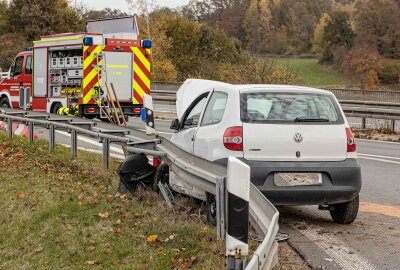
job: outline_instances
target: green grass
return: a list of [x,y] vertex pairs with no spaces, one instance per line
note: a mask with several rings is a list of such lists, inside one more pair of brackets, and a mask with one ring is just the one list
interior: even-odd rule
[[[30,146],[25,139],[17,138],[9,140],[0,131],[0,269],[179,269],[183,268],[200,269],[222,269],[224,264],[224,243],[216,241],[215,229],[206,225],[204,215],[199,215],[199,205],[189,198],[179,198],[174,212],[166,207],[165,202],[154,192],[144,189],[133,197],[116,194],[117,177],[114,171],[118,163],[113,161],[111,171],[103,171],[101,156],[79,151],[79,159],[70,159],[70,151],[58,146],[54,154],[49,153],[47,143],[42,141]],[[157,235],[159,240],[155,242],[147,242],[147,236]]]
[[276,63],[281,64],[290,64],[295,70],[299,75],[302,85],[307,86],[323,87],[344,86],[344,78],[342,74],[325,65],[321,65],[318,63],[318,59],[308,58],[275,58]]

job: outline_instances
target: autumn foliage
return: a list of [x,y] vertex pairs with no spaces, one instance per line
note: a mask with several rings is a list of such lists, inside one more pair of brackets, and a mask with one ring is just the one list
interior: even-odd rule
[[373,49],[365,47],[355,47],[345,56],[343,64],[344,72],[346,77],[350,83],[355,83],[358,88],[365,89],[377,89],[379,84],[379,79],[378,75],[383,69],[384,65],[383,58],[376,49]]

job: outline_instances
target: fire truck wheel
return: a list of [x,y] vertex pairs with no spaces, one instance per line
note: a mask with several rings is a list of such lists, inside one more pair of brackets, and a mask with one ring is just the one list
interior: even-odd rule
[[60,103],[55,103],[57,104],[53,104],[53,110],[52,108],[51,113],[56,114],[57,114],[58,111],[61,107],[62,109],[62,104]]
[[0,107],[6,108],[10,108],[10,104],[8,98],[3,98],[0,102]]

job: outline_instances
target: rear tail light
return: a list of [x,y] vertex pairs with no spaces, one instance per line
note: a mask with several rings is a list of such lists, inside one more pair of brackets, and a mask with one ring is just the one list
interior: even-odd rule
[[88,108],[86,108],[86,113],[96,113],[97,109],[93,107],[92,108],[90,107]]
[[224,145],[226,149],[234,151],[243,151],[243,131],[242,127],[231,127],[226,130],[224,134],[223,139]]
[[141,108],[133,108],[132,111],[134,113],[141,113]]
[[346,128],[347,144],[347,152],[356,152],[356,146],[355,139],[353,133],[352,133],[350,128]]

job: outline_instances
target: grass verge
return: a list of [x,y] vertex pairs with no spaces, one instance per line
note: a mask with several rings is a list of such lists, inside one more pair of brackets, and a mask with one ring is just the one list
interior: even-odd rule
[[289,63],[299,75],[301,81],[304,86],[327,87],[336,87],[344,85],[344,76],[340,73],[327,66],[318,63],[318,59],[312,58],[275,58],[276,63],[281,64],[285,64]]
[[[112,169],[106,171],[101,168],[102,160],[100,155],[80,151],[77,159],[71,159],[69,149],[58,146],[54,153],[49,153],[47,142],[41,141],[31,145],[25,139],[16,137],[11,141],[0,131],[0,208],[0,269],[187,269],[224,269],[224,243],[216,241],[215,229],[206,225],[203,211],[195,201],[186,197],[179,197],[174,211],[168,209],[163,200],[155,193],[144,188],[132,197],[116,193],[117,177],[114,171],[118,164],[115,160],[111,162]],[[280,248],[280,263],[275,269],[301,269],[302,261],[295,252],[284,243]],[[252,243],[252,249],[256,247],[257,243]]]

